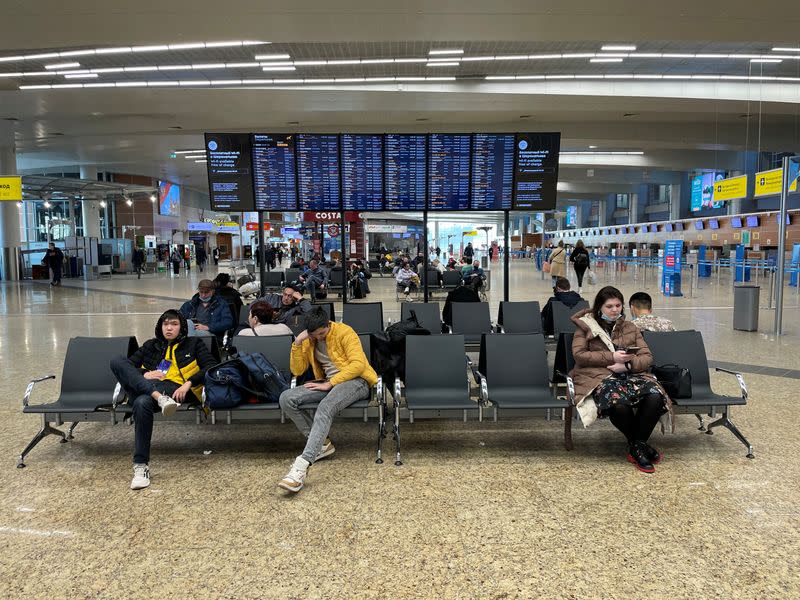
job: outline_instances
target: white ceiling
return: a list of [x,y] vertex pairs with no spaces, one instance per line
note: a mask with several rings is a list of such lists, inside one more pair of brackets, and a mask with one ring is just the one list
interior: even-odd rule
[[[294,88],[243,89],[145,88],[18,90],[19,81],[0,78],[0,118],[14,119],[20,167],[27,170],[89,165],[108,170],[164,177],[198,189],[206,188],[205,167],[190,160],[169,157],[172,150],[201,148],[203,131],[477,131],[562,130],[562,150],[610,149],[643,150],[645,155],[629,162],[600,158],[591,161],[604,175],[602,185],[627,184],[645,169],[677,170],[735,164],[739,150],[800,151],[800,84],[696,81],[674,82],[613,81],[489,82],[473,79],[444,83],[410,83],[335,85]],[[457,46],[472,54],[511,54],[519,52],[595,52],[605,42],[632,43],[649,52],[765,53],[775,46],[800,46],[800,15],[782,2],[687,2],[589,2],[583,1],[425,2],[296,2],[232,1],[221,3],[204,0],[72,2],[5,0],[0,56],[77,48],[232,40],[266,40],[272,45],[149,55],[91,57],[81,65],[102,66],[250,61],[256,53],[288,52],[294,59],[425,56],[427,48]],[[603,65],[602,73],[752,73],[750,62],[682,61],[648,63],[626,59],[624,65]],[[517,61],[462,65],[453,74],[470,75],[589,72],[586,60],[541,64]],[[339,77],[420,74],[443,70],[414,65],[327,67],[291,77]],[[766,67],[764,73],[800,77],[800,59]],[[208,78],[282,77],[257,70],[196,74]],[[584,165],[572,167],[563,166],[561,180],[587,183]],[[42,61],[23,65],[0,62],[0,71],[42,70]],[[114,81],[153,79],[164,76],[116,75]]]

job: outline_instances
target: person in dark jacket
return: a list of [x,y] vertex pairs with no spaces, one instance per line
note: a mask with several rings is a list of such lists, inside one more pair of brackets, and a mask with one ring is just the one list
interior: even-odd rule
[[205,279],[198,282],[198,292],[188,301],[181,306],[180,312],[189,321],[189,336],[201,335],[214,335],[221,339],[227,330],[232,329],[234,325],[234,321],[231,310],[226,301],[221,297],[215,295],[215,285],[211,280]]
[[135,425],[134,475],[130,489],[142,489],[150,485],[149,463],[154,411],[159,408],[164,416],[172,416],[181,403],[198,402],[201,397],[206,370],[212,367],[216,362],[204,342],[200,339],[188,337],[188,323],[181,313],[175,310],[168,310],[160,316],[155,327],[155,337],[147,341],[129,358],[125,356],[114,357],[110,363],[110,368],[126,393],[133,408],[133,417]]
[[300,279],[303,283],[312,300],[315,299],[317,292],[321,295],[326,295],[328,290],[329,276],[327,271],[319,266],[318,260],[311,260],[309,264],[309,269],[300,276]]
[[560,302],[571,308],[583,299],[579,294],[571,290],[570,282],[566,278],[560,277],[556,279],[556,284],[553,289],[554,295],[548,301],[542,310],[541,316],[542,320],[542,329],[544,335],[554,335],[553,312],[552,306],[553,302]]
[[61,286],[62,271],[64,256],[62,251],[55,244],[51,242],[41,263],[50,268],[52,276],[51,286]]
[[196,246],[196,261],[200,272],[204,272],[204,268],[207,261],[207,255],[204,245],[200,244]]
[[468,262],[471,263],[474,255],[474,249],[471,242],[470,241],[464,249],[463,253],[463,257],[468,259]]
[[239,291],[233,288],[230,275],[227,273],[219,273],[213,281],[215,288],[215,294],[225,300],[230,307],[234,324],[238,322],[241,308],[243,305],[242,297]]
[[137,275],[137,279],[140,279],[143,267],[145,260],[145,255],[143,250],[137,246],[134,246],[134,248],[132,255],[132,264]]
[[479,293],[471,286],[465,285],[461,285],[452,290],[447,294],[442,314],[444,324],[452,327],[452,303],[457,302],[480,302]]
[[214,265],[217,266],[219,262],[220,256],[220,251],[218,247],[215,247],[212,252],[212,256],[214,261]]
[[590,256],[582,240],[578,240],[575,245],[575,247],[569,257],[569,260],[573,265],[576,275],[578,283],[578,294],[582,293],[582,285],[584,276],[586,272],[590,267]]
[[302,330],[302,323],[299,323],[299,319],[312,310],[313,306],[308,299],[303,298],[303,286],[300,282],[294,281],[287,284],[283,290],[282,294],[270,293],[259,299],[270,304],[275,310],[273,321],[275,323],[282,323],[292,327],[296,325]]

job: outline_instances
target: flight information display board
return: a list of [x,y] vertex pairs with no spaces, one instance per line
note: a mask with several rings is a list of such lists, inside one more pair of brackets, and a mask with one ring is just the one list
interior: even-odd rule
[[426,146],[427,136],[423,134],[385,134],[385,164],[384,168],[385,186],[385,210],[412,211],[420,211],[425,209],[426,178]]
[[252,175],[251,174],[251,148],[250,133],[205,133],[205,144],[211,209],[228,212],[243,212],[255,210]]
[[255,209],[266,211],[298,211],[295,153],[295,134],[252,134],[252,158],[255,199]]
[[472,148],[471,191],[470,208],[476,210],[510,210],[513,187],[515,138],[513,134],[495,134],[477,133],[473,135]]
[[299,211],[341,211],[339,171],[339,136],[334,134],[297,134],[296,139],[296,148],[299,200]]
[[554,210],[556,203],[556,189],[558,178],[558,170],[561,133],[520,133],[516,135],[515,160],[515,179],[512,205],[515,210]]
[[471,138],[470,134],[430,134],[428,150],[428,209],[434,211],[450,211],[465,210],[469,208],[470,174],[470,158]]
[[369,211],[378,211],[383,210],[383,135],[366,135],[344,134],[340,137],[341,151],[341,191],[344,210]]

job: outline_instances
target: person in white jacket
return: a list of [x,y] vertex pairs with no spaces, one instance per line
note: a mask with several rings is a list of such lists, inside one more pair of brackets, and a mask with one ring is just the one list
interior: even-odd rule
[[238,335],[245,336],[259,336],[292,335],[292,331],[285,323],[273,323],[274,313],[274,308],[266,301],[261,300],[255,302],[250,305],[249,310],[248,323],[250,327],[242,330]]

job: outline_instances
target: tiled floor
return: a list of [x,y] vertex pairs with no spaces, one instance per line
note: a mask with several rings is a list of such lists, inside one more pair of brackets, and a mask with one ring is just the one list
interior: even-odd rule
[[[800,438],[790,408],[800,359],[797,295],[787,291],[786,335],[775,341],[771,333],[772,310],[761,310],[760,333],[732,331],[731,286],[705,281],[692,298],[665,298],[657,294],[653,272],[646,287],[655,298],[657,312],[673,319],[679,327],[702,330],[712,366],[743,365],[751,397],[748,407],[734,409],[733,418],[755,446],[756,460],[746,460],[744,448],[725,430],[704,436],[691,416],[679,417],[677,434],[653,436],[667,457],[652,477],[638,473],[625,460],[621,437],[606,423],[574,430],[575,451],[566,453],[561,444],[561,422],[529,417],[492,422],[419,420],[404,427],[405,466],[373,464],[375,422],[337,421],[332,432],[338,453],[311,469],[306,490],[288,498],[274,486],[302,445],[292,424],[207,425],[157,422],[153,451],[153,486],[138,493],[129,491],[132,430],[126,425],[80,424],[74,441],[62,445],[50,436],[31,453],[26,470],[15,469],[15,457],[40,425],[35,417],[21,415],[21,397],[30,376],[61,372],[67,342],[71,336],[136,335],[141,342],[151,336],[157,315],[189,296],[199,277],[194,271],[189,278],[151,275],[90,282],[68,281],[55,290],[42,283],[0,284],[0,363],[4,372],[0,400],[0,568],[2,598],[387,598],[800,598],[800,514],[798,510],[800,470],[794,457]],[[511,272],[512,299],[547,299],[548,285],[529,263],[514,262]],[[383,300],[386,319],[400,317],[390,279],[373,277],[370,301]],[[737,394],[734,378],[711,371],[712,385],[720,393]],[[58,382],[37,385],[33,402],[55,400]],[[501,297],[502,279],[497,268],[490,297],[493,315]],[[642,287],[627,272],[619,285],[626,296]],[[587,298],[599,287],[583,289]]]

